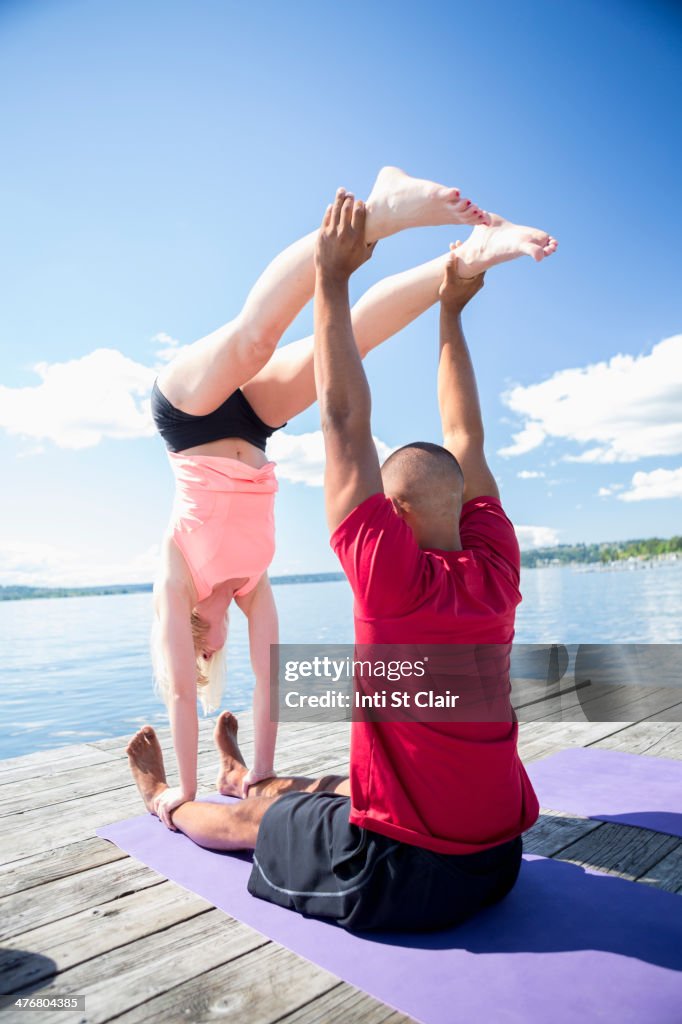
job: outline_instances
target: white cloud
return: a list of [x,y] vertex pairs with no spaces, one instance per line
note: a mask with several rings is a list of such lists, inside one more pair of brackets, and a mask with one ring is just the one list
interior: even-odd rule
[[160,332],[152,337],[151,342],[156,346],[155,353],[158,359],[163,363],[168,363],[179,354],[187,350],[191,346],[182,344],[176,339],[164,332]]
[[[522,455],[540,446],[544,441],[547,435],[545,431],[540,423],[529,423],[526,427],[513,435],[514,441],[512,445],[499,449],[499,454],[505,456],[515,456]],[[507,404],[511,404],[508,400],[507,393],[502,398]],[[520,389],[514,389],[513,394]]]
[[516,387],[502,396],[504,403],[524,420],[522,429],[514,435],[512,444],[500,449],[501,456],[519,456],[537,448],[547,439],[556,438],[590,447],[578,454],[564,456],[569,462],[606,463],[635,461],[645,457],[682,454],[682,335],[676,335],[660,342],[647,354],[636,356],[618,353],[608,361],[559,371],[546,380],[534,385]]
[[94,446],[107,437],[122,439],[149,436],[154,432],[148,396],[157,371],[129,359],[116,349],[98,349],[83,357],[61,363],[38,363],[33,369],[40,379],[37,385],[17,388],[0,386],[0,424],[8,433],[39,441],[48,440],[62,448],[81,449]]
[[638,472],[633,475],[630,489],[618,495],[619,500],[629,502],[678,498],[682,498],[682,467],[673,470],[659,469],[648,472]]
[[520,479],[535,479],[542,478],[545,476],[544,472],[540,471],[522,470],[517,473],[517,477]]
[[[268,454],[277,464],[277,472],[280,479],[315,487],[323,486],[325,460],[323,436],[321,430],[297,435],[284,431],[274,434],[268,444]],[[374,440],[381,463],[393,450],[375,436]]]
[[616,492],[623,489],[625,485],[616,483],[617,484],[610,484],[612,485],[600,487],[597,493],[599,497],[605,497],[610,496]]
[[[152,436],[155,430],[150,411],[149,396],[153,382],[161,367],[186,348],[168,334],[160,332],[151,339],[156,359],[154,365],[147,366],[129,358],[115,348],[100,348],[80,358],[60,363],[39,363],[31,367],[40,379],[37,384],[16,388],[0,386],[0,426],[10,434],[39,441],[49,441],[64,449],[82,449],[95,446],[105,438],[126,439]],[[22,451],[21,456],[43,454],[44,448],[39,444]]]
[[515,530],[521,550],[527,550],[536,548],[553,546],[557,544],[559,535],[557,530],[553,528],[545,526],[521,525],[515,525]]
[[38,542],[18,541],[0,542],[0,585],[35,586],[91,586],[151,582],[155,575],[160,552],[159,544],[153,545],[145,551],[119,562],[112,562],[91,557],[87,552],[73,550]]

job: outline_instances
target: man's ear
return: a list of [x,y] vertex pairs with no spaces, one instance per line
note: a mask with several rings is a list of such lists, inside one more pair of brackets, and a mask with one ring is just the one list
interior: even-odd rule
[[406,514],[406,510],[397,498],[390,497],[395,513],[400,517],[404,519]]

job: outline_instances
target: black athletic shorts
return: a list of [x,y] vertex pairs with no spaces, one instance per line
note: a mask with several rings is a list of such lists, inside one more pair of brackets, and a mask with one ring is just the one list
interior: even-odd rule
[[521,837],[490,849],[469,855],[442,855],[386,837],[349,823],[350,798],[328,793],[290,793],[275,801],[262,818],[248,887],[250,894],[308,916],[332,920],[351,930],[430,931],[457,925],[479,910],[502,899],[512,889],[520,869],[522,846]]

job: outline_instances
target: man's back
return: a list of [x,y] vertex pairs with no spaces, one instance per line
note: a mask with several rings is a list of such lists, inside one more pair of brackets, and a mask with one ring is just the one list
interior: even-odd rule
[[[394,644],[407,645],[510,645],[513,638],[515,609],[519,601],[519,551],[513,528],[497,498],[479,497],[464,504],[460,521],[461,551],[421,550],[411,530],[384,494],[374,494],[356,507],[336,529],[330,540],[351,584],[355,598],[355,640],[358,645]],[[484,721],[457,721],[453,715],[437,721],[354,721],[352,732],[351,757],[351,822],[389,836],[442,853],[471,853],[505,842],[529,828],[538,815],[537,800],[516,751],[518,725],[510,712]],[[508,675],[500,672],[497,702],[508,703]]]

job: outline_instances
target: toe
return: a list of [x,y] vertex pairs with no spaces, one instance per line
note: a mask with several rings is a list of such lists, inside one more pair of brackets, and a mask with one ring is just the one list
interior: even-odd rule
[[541,245],[533,241],[521,242],[520,248],[523,253],[532,257],[535,261],[539,262],[543,259],[545,254]]

